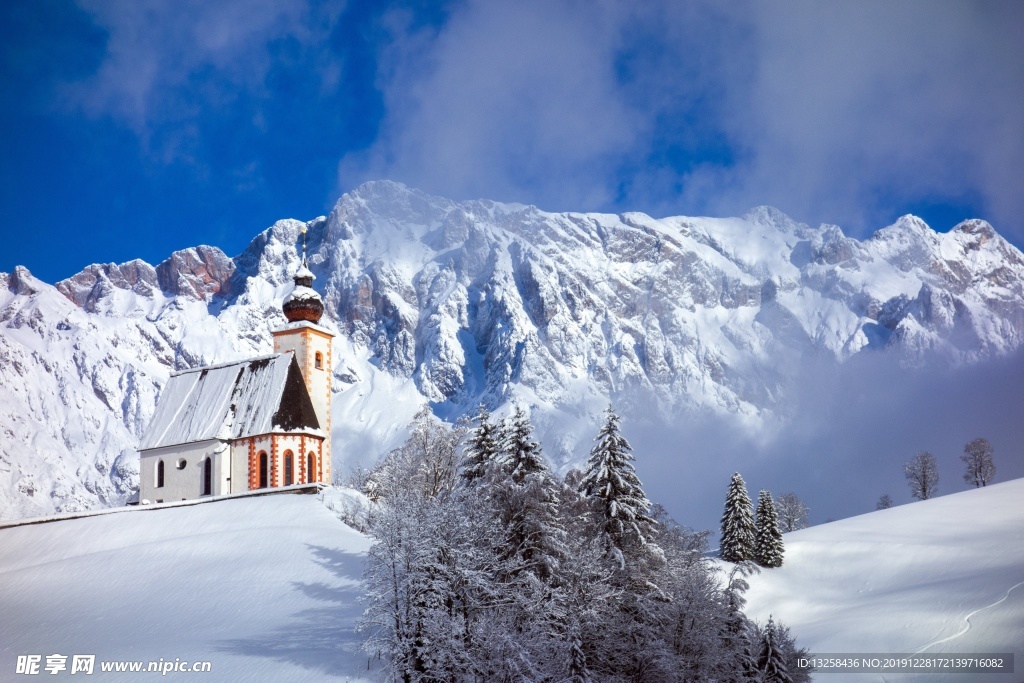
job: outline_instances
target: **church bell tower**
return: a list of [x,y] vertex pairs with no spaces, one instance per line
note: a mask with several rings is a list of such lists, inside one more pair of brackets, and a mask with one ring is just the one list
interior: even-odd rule
[[313,274],[309,269],[306,258],[305,227],[301,229],[303,241],[301,263],[294,275],[294,289],[285,299],[282,307],[287,323],[281,328],[272,330],[275,353],[293,353],[300,369],[321,429],[325,435],[322,449],[321,462],[316,464],[309,481],[331,482],[331,394],[333,371],[332,343],[334,334],[318,324],[325,310],[321,296],[312,288]]

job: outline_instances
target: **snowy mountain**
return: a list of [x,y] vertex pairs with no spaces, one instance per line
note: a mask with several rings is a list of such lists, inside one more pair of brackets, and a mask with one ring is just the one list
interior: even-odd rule
[[1015,674],[849,674],[820,672],[814,678],[832,681],[984,681],[1015,683],[1020,681],[1024,649],[1024,506],[1024,478],[883,510],[786,534],[784,566],[751,577],[747,613],[763,622],[771,615],[790,626],[802,645],[819,654],[916,653],[938,657],[954,654],[1014,653]]
[[399,438],[421,402],[430,401],[439,415],[452,418],[484,402],[497,409],[516,399],[534,406],[533,420],[549,454],[559,466],[579,460],[609,398],[626,414],[665,423],[707,415],[725,416],[749,431],[790,417],[794,407],[786,400],[807,361],[834,363],[881,350],[899,355],[905,364],[966,364],[1011,354],[1024,339],[1024,256],[983,221],[968,221],[941,235],[910,215],[861,242],[845,236],[837,226],[805,226],[768,207],[757,208],[742,218],[654,218],[641,214],[546,213],[534,207],[479,201],[455,203],[384,181],[365,184],[340,199],[329,216],[307,222],[283,220],[261,233],[235,259],[205,245],[177,252],[156,267],[140,261],[92,266],[51,287],[20,267],[0,279],[0,519],[120,503],[138,479],[136,447],[170,371],[271,352],[269,329],[283,322],[279,304],[290,289],[299,231],[308,226],[310,264],[327,309],[324,324],[336,331],[334,426],[336,473],[373,460]]

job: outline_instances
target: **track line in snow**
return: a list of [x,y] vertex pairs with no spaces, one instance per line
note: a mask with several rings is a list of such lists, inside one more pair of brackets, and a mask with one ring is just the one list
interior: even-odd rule
[[1024,585],[1024,581],[1021,581],[1008,589],[1002,598],[988,605],[978,609],[968,614],[964,618],[966,624],[962,630],[955,634],[932,642],[925,645],[913,654],[920,654],[931,647],[952,640],[961,636],[968,632],[972,628],[971,618],[981,612],[996,606],[1007,600],[1012,592],[1016,589]]

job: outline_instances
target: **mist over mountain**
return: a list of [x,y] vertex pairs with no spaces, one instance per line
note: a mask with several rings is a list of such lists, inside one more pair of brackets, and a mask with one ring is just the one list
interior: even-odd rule
[[637,448],[638,470],[650,489],[683,523],[712,526],[732,470],[743,469],[747,482],[776,491],[797,490],[824,519],[868,510],[880,493],[902,494],[901,460],[926,447],[946,458],[941,489],[960,490],[956,457],[966,440],[984,434],[995,443],[999,479],[1024,474],[1017,445],[1023,435],[1011,408],[1022,404],[1020,348],[1024,333],[1024,256],[984,221],[970,220],[941,235],[911,215],[861,241],[846,237],[838,226],[803,226],[770,207],[758,207],[741,218],[652,218],[643,214],[547,213],[534,207],[485,201],[455,202],[380,180],[343,195],[329,216],[306,222],[283,219],[261,233],[234,259],[207,245],[176,252],[156,267],[141,261],[90,266],[53,286],[38,280],[22,267],[0,277],[0,518],[11,518],[121,503],[138,482],[137,445],[171,371],[271,352],[270,329],[284,322],[280,301],[291,290],[301,228],[308,227],[308,258],[327,311],[322,324],[335,331],[334,470],[343,473],[397,444],[423,401],[447,420],[474,411],[481,402],[502,413],[515,400],[528,407],[546,452],[558,469],[582,462],[608,402],[625,414],[625,431]]

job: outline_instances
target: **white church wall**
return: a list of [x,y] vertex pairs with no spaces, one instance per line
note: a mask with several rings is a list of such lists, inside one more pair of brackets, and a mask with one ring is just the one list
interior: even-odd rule
[[[206,457],[212,457],[212,496],[228,492],[229,450],[226,443],[218,440],[206,441],[147,450],[140,453],[140,499],[152,502],[166,502],[198,498],[203,495],[204,463]],[[157,487],[157,470],[161,460],[164,464],[163,486]]]

